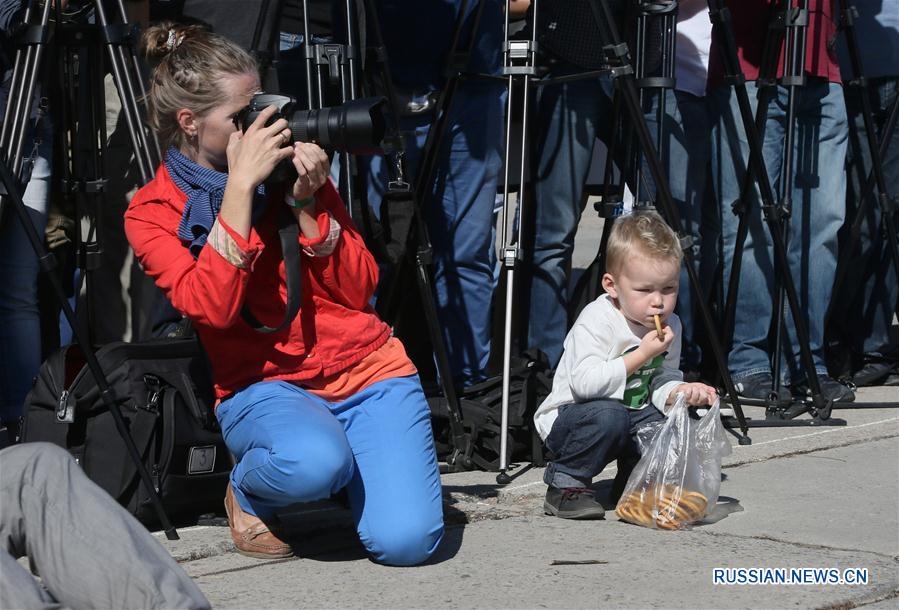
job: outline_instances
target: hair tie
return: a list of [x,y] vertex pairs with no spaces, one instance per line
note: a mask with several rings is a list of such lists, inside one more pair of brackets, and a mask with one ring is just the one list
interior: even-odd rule
[[173,51],[180,45],[184,38],[183,34],[177,36],[175,30],[170,28],[168,31],[167,39],[165,45],[170,52]]

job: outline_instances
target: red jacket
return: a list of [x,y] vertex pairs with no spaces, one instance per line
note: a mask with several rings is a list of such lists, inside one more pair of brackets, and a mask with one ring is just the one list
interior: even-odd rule
[[146,273],[151,276],[176,308],[193,321],[210,360],[219,399],[258,381],[278,379],[300,381],[341,372],[385,344],[391,332],[369,305],[378,278],[377,265],[354,226],[330,180],[316,194],[316,207],[321,237],[313,241],[300,236],[301,247],[310,248],[322,243],[328,235],[331,214],[342,228],[335,248],[329,256],[301,256],[302,298],[300,312],[289,327],[271,335],[256,332],[242,320],[240,311],[245,302],[258,322],[273,327],[282,321],[286,305],[285,273],[276,220],[283,204],[272,205],[245,240],[219,219],[218,236],[235,252],[245,260],[244,268],[229,261],[208,242],[195,260],[177,234],[187,196],[174,184],[164,166],[160,167],[154,179],[137,192],[125,215],[125,232]]

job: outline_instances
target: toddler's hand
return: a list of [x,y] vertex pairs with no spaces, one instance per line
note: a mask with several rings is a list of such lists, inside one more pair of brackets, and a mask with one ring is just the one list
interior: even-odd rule
[[646,333],[642,339],[639,348],[644,356],[648,360],[666,351],[674,340],[675,334],[670,325],[666,325],[663,329],[664,339],[660,339],[656,330],[653,329]]
[[683,393],[687,404],[695,406],[699,406],[706,405],[711,406],[717,398],[717,391],[712,387],[702,383],[685,383],[675,387],[671,394],[673,400],[677,393]]

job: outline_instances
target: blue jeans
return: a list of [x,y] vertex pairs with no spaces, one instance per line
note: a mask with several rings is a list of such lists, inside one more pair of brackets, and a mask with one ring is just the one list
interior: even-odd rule
[[[24,399],[41,364],[41,339],[37,292],[38,260],[18,217],[12,209],[12,202],[7,198],[6,205],[11,209],[6,210],[0,228],[0,421],[9,421],[22,416]],[[41,132],[37,138],[27,137],[23,151],[25,157],[29,157],[36,141],[37,147],[31,176],[22,197],[33,226],[42,239],[46,224],[51,175],[52,145],[52,126],[48,117],[41,119]]]
[[[584,207],[583,190],[588,174],[596,137],[609,143],[612,111],[610,78],[601,77],[541,87],[538,91],[536,111],[533,124],[537,130],[535,141],[535,227],[529,295],[528,347],[541,349],[547,356],[551,367],[555,368],[560,360],[563,342],[568,330],[568,286],[575,235]],[[579,71],[571,65],[552,72],[551,78]]]
[[[837,233],[844,221],[846,182],[844,168],[848,127],[841,85],[812,79],[808,85],[800,89],[797,100],[793,158],[794,183],[789,193],[792,200],[792,214],[789,220],[787,257],[806,326],[815,367],[818,374],[826,374],[823,352],[824,318],[831,296],[836,265]],[[775,273],[772,241],[760,209],[757,188],[753,188],[748,211],[749,233],[746,240],[738,293],[733,343],[728,362],[734,380],[740,380],[752,374],[772,372],[768,339],[774,313]],[[739,116],[736,97],[731,88],[722,88],[711,93],[719,111],[719,118],[714,130],[712,156],[722,231],[723,286],[727,286],[733,259],[738,221],[730,206],[738,197],[748,160],[748,145]],[[776,199],[779,191],[786,122],[787,91],[780,86],[769,107],[763,142],[763,154]],[[785,383],[804,378],[795,326],[785,300],[785,331],[781,374]],[[754,112],[757,102],[755,82],[747,83]]]
[[[889,351],[890,340],[889,333],[899,293],[891,250],[883,232],[880,216],[881,209],[876,199],[878,192],[875,186],[862,227],[856,253],[849,253],[849,269],[840,294],[834,296],[836,304],[830,316],[840,328],[849,348],[856,354],[882,354]],[[847,208],[850,212],[847,224],[851,224],[860,203],[859,199],[872,166],[860,100],[857,94],[849,93],[846,100],[849,117],[856,129],[849,133],[851,138],[847,160],[849,182],[847,192]],[[873,106],[876,135],[879,142],[889,114],[899,92],[899,78],[889,77],[870,81],[868,90]],[[887,193],[894,198],[899,197],[899,127],[893,131],[882,160]]]
[[239,459],[230,476],[235,497],[245,511],[265,519],[283,506],[326,498],[346,486],[361,542],[375,560],[389,565],[416,565],[432,555],[443,538],[442,494],[430,422],[430,412],[416,375],[379,381],[342,402],[330,403],[295,385],[280,381],[259,382],[243,389],[219,405],[216,411],[227,447]]
[[[665,112],[661,143],[655,141],[667,178],[672,197],[680,215],[683,232],[693,239],[692,253],[703,293],[702,298],[708,300],[717,261],[715,245],[720,234],[710,173],[712,127],[715,123],[714,106],[707,97],[701,97],[680,91],[666,93]],[[707,329],[697,326],[699,320],[694,320],[695,299],[685,265],[681,271],[678,299],[675,311],[680,318],[684,329],[681,358],[682,364],[687,368],[696,370],[700,367],[701,351],[697,340]],[[652,136],[656,138],[655,118],[648,118],[647,122]]]
[[618,460],[619,472],[628,473],[640,459],[640,451],[636,435],[637,431],[654,422],[664,420],[664,415],[651,404],[639,410],[629,409],[616,400],[598,399],[588,402],[564,405],[559,408],[558,417],[545,441],[546,446],[554,453],[554,460],[547,464],[544,476],[544,483],[559,488],[589,486],[593,479],[612,461]]
[[279,54],[276,66],[278,79],[279,93],[292,96],[298,101],[296,109],[303,109],[308,108],[308,96],[306,78],[306,64],[304,56],[303,35],[298,33],[280,32],[279,37]]
[[[455,381],[463,385],[484,380],[490,351],[492,298],[494,289],[493,212],[500,167],[502,163],[503,106],[502,87],[492,83],[468,82],[460,85],[452,104],[451,114],[432,180],[432,187],[422,204],[430,239],[434,249],[434,285],[437,308]],[[401,118],[401,128],[405,137],[406,173],[413,178],[418,170],[423,146],[434,117],[429,112],[422,115]],[[370,164],[369,206],[378,211],[387,183],[387,174],[382,157],[373,157]]]
[[[584,208],[583,190],[590,166],[595,139],[599,136],[607,145],[611,142],[612,84],[608,77],[545,86],[540,89],[535,122],[538,130],[536,140],[536,219],[530,287],[530,311],[528,325],[528,346],[538,348],[548,355],[551,368],[557,366],[568,329],[568,284],[576,230]],[[662,147],[654,141],[661,153],[672,196],[681,214],[684,230],[692,237],[698,249],[702,239],[701,226],[710,226],[707,162],[710,154],[711,113],[706,99],[679,92],[667,94]],[[692,300],[684,270],[681,280],[681,294],[678,312],[688,332],[692,332]],[[699,350],[687,341],[683,356],[689,366],[698,366]],[[651,135],[655,138],[657,121],[652,102],[648,101],[645,116]],[[572,66],[565,66],[552,73],[553,77],[580,71]],[[644,162],[644,172],[651,187],[652,181]],[[712,229],[713,243],[717,230]]]

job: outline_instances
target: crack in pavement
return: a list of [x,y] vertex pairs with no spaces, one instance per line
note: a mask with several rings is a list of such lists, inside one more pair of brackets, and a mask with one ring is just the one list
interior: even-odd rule
[[704,534],[708,536],[767,541],[775,542],[812,550],[823,550],[854,553],[860,553],[874,555],[891,561],[895,563],[899,563],[899,556],[896,556],[884,553],[862,549],[848,548],[806,543],[793,541],[762,534],[760,535],[748,535],[736,534],[725,532],[716,532],[693,529],[698,533]]
[[899,438],[899,434],[892,433],[878,436],[859,439],[849,440],[844,442],[823,447],[794,450],[784,453],[761,457],[748,459],[743,461],[733,462],[722,466],[722,470],[736,468],[761,463],[772,460],[810,454],[835,449],[895,438]]
[[817,610],[850,610],[893,599],[899,598],[899,588],[884,594],[874,594],[870,599],[852,600],[842,602],[832,605],[822,607]]

